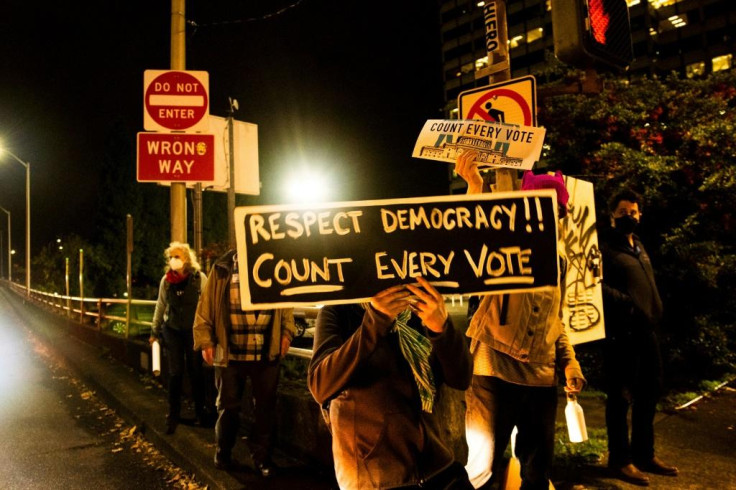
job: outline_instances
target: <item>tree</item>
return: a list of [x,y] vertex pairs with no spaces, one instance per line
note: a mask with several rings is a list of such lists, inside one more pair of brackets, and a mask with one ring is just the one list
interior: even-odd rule
[[[618,189],[629,186],[645,197],[642,233],[652,256],[665,306],[664,348],[672,373],[685,372],[697,376],[718,376],[733,368],[736,357],[736,204],[736,141],[733,136],[736,116],[736,72],[732,70],[696,80],[683,80],[674,75],[665,79],[609,80],[599,95],[570,95],[546,99],[540,113],[540,124],[546,127],[549,150],[545,156],[549,166],[594,182],[599,218],[607,216],[605,201]],[[598,219],[601,227],[606,226],[606,219]]]

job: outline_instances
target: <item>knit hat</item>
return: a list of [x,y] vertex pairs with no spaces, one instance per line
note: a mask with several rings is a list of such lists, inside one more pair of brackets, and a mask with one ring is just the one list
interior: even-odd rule
[[559,170],[553,175],[546,174],[534,175],[532,171],[527,171],[523,174],[521,190],[552,189],[556,191],[557,199],[558,203],[562,209],[561,217],[566,215],[567,211],[567,204],[569,199],[569,195],[564,182],[563,174]]

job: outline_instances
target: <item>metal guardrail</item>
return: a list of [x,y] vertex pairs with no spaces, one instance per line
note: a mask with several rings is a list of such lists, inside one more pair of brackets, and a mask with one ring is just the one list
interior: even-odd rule
[[[91,327],[108,334],[146,342],[151,331],[153,314],[155,309],[156,300],[147,300],[108,298],[86,298],[60,295],[56,293],[49,293],[31,289],[30,298],[55,310],[71,319],[76,319],[83,325]],[[296,307],[294,311],[295,318],[302,335],[308,326],[316,317],[321,307]],[[312,359],[312,349],[291,347],[288,354],[292,356],[304,359]],[[451,295],[444,298],[454,308],[457,302],[461,308],[464,304],[463,295]],[[4,281],[8,283],[17,293],[26,296],[26,287],[12,282]]]
[[[106,298],[85,298],[73,296],[68,296],[31,289],[29,297],[36,302],[50,308],[59,314],[75,320],[81,324],[107,334],[134,340],[147,341],[151,331],[153,315],[157,301],[149,300]],[[319,307],[295,308],[295,317],[306,324],[317,317]],[[311,360],[312,350],[303,348],[291,347],[288,354],[295,357]],[[26,298],[26,287],[12,282],[4,281],[8,283],[11,289]]]

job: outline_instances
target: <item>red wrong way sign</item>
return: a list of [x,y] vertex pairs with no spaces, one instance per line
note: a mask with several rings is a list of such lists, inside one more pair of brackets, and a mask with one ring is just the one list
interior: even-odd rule
[[137,138],[137,181],[142,182],[196,182],[209,183],[215,180],[215,143],[213,134],[187,133],[158,133],[140,132]]
[[148,131],[206,131],[209,126],[208,116],[209,112],[209,80],[208,73],[204,71],[181,71],[147,70],[144,73],[144,129]]

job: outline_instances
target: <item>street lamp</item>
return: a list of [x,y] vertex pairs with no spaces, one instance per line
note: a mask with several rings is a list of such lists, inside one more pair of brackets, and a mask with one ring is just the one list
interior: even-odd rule
[[22,161],[18,156],[7,150],[0,149],[0,153],[4,152],[12,157],[26,169],[26,296],[30,297],[31,279],[31,273],[30,258],[31,252],[30,229],[30,163]]
[[8,278],[9,282],[12,282],[11,252],[12,245],[11,238],[11,215],[10,211],[0,206],[0,210],[6,213],[8,218],[8,230],[7,234],[8,238],[7,248],[8,264]]

